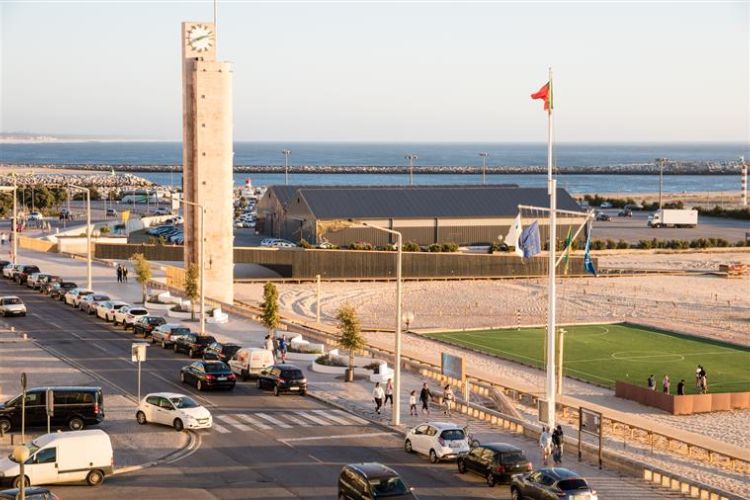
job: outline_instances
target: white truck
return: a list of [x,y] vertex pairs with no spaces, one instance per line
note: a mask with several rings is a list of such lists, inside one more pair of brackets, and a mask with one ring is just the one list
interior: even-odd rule
[[697,210],[691,209],[659,209],[653,214],[649,216],[648,222],[648,226],[656,228],[661,227],[695,227],[698,222],[698,214]]

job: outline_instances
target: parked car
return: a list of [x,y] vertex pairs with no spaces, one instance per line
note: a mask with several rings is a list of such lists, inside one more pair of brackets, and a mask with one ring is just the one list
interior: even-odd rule
[[257,389],[271,389],[276,397],[283,392],[297,393],[303,396],[307,394],[307,381],[303,373],[298,367],[288,364],[278,364],[262,370],[258,376],[257,383]]
[[0,298],[0,313],[3,317],[10,316],[25,316],[27,312],[26,307],[22,300],[15,296],[4,296]]
[[[24,473],[26,477],[25,483],[29,485],[63,483],[85,481],[91,486],[99,486],[107,475],[114,473],[114,454],[109,436],[103,430],[89,430],[73,433],[54,433],[42,435],[25,446],[29,449],[29,459],[25,462]],[[20,467],[12,458],[0,459],[0,477],[11,479],[14,487],[21,486]]]
[[[47,389],[52,389],[54,396],[54,413],[51,419],[51,423],[53,427],[65,426],[72,430],[79,430],[88,425],[95,425],[104,420],[103,396],[101,387],[90,387],[61,386],[57,387],[40,387],[27,389],[25,409],[26,413],[26,427],[46,427],[47,423],[46,404]],[[13,429],[20,429],[22,407],[20,394],[0,405],[0,428],[5,433]]]
[[604,209],[607,208],[612,208],[612,203],[607,201],[605,201],[600,204],[600,208]]
[[195,361],[189,365],[182,367],[180,374],[180,382],[194,384],[199,391],[206,389],[217,388],[224,388],[231,391],[235,386],[236,382],[236,377],[225,363],[221,361]]
[[41,272],[31,273],[26,282],[26,286],[29,288],[34,289],[38,288],[40,281],[50,275]]
[[3,269],[8,266],[12,266],[13,265],[11,261],[5,260],[0,260],[0,269]]
[[597,212],[595,218],[596,221],[610,221],[612,220],[611,216],[603,212]]
[[35,265],[21,265],[18,270],[14,275],[14,279],[19,285],[27,283],[28,278],[31,274],[40,272],[39,268]]
[[197,333],[191,333],[180,335],[175,341],[173,345],[174,353],[184,352],[191,358],[202,356],[204,349],[210,344],[217,341],[213,336],[195,334]]
[[468,454],[458,457],[457,462],[458,472],[463,473],[470,472],[480,475],[486,479],[488,486],[492,487],[496,484],[509,484],[513,475],[531,471],[532,465],[521,449],[511,445],[502,443],[489,443],[472,448]]
[[52,298],[57,300],[64,301],[67,293],[72,290],[77,288],[79,286],[74,282],[67,282],[63,281],[63,282],[52,283],[49,287],[48,295]]
[[117,217],[118,215],[118,211],[113,208],[107,208],[106,213],[106,217]]
[[14,279],[15,273],[20,269],[21,265],[19,264],[8,264],[10,265],[6,265],[3,269],[3,276],[9,279]]
[[442,460],[454,460],[470,451],[469,443],[463,428],[456,424],[449,422],[429,422],[417,426],[408,431],[404,441],[404,450],[409,453],[415,452],[429,456],[431,463],[437,463]]
[[142,307],[133,305],[129,306],[124,306],[115,311],[113,322],[114,325],[122,324],[124,329],[126,330],[131,327],[138,318],[148,315],[148,311]]
[[30,212],[27,218],[28,222],[39,222],[43,220],[43,217],[41,213],[37,211],[32,211],[34,212]]
[[244,347],[237,350],[228,362],[229,365],[233,372],[239,376],[244,380],[248,380],[252,376],[257,376],[264,370],[272,366],[275,362],[272,352],[262,348]]
[[150,336],[154,328],[166,324],[166,319],[160,316],[146,315],[138,318],[133,325],[133,335],[141,335],[145,338]]
[[568,500],[598,500],[598,495],[580,475],[568,469],[554,467],[556,468],[542,468],[529,473],[516,475],[512,478],[511,487],[511,497],[515,500],[526,498],[552,498]]
[[62,277],[55,275],[51,275],[47,274],[44,278],[40,279],[37,287],[42,294],[48,294],[52,286],[56,283],[62,281]]
[[619,211],[617,215],[620,217],[633,217],[632,210],[628,208],[624,208],[623,210]]
[[178,431],[185,429],[207,429],[212,427],[212,417],[209,411],[188,396],[182,394],[165,392],[148,394],[140,403],[136,415],[137,422],[142,425],[151,422],[171,426]]
[[[48,489],[44,487],[27,487],[24,492],[26,500],[61,500],[59,496],[56,495]],[[0,500],[18,500],[20,497],[20,488],[15,488],[6,490],[0,491]]]
[[96,309],[101,303],[105,302],[110,301],[110,297],[106,294],[94,293],[86,296],[81,299],[79,303],[79,308],[81,311],[91,315],[96,313]]
[[81,299],[87,295],[93,294],[95,291],[86,289],[78,288],[73,288],[66,293],[64,297],[65,303],[74,307],[77,308],[79,303]]
[[203,360],[216,360],[228,362],[241,347],[241,346],[237,344],[227,343],[213,342],[204,349],[203,356]]
[[114,321],[114,316],[116,312],[123,307],[129,305],[128,303],[121,301],[108,300],[97,304],[96,313],[97,317],[109,322]]
[[345,465],[340,472],[338,480],[338,498],[347,500],[374,499],[382,498],[397,499],[417,499],[416,495],[413,493],[414,489],[407,486],[396,471],[382,464],[372,462]]
[[161,344],[162,348],[166,348],[174,343],[177,338],[182,335],[191,333],[190,329],[179,324],[173,323],[166,323],[153,329],[151,335],[151,340],[152,344],[159,343]]

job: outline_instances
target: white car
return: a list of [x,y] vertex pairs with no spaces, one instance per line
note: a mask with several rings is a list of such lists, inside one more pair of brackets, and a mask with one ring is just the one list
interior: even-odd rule
[[16,315],[25,316],[27,311],[25,306],[21,299],[15,296],[4,296],[0,298],[0,313],[3,317],[8,316],[12,316]]
[[116,301],[110,300],[97,304],[96,309],[96,316],[109,322],[114,320],[114,316],[117,310],[118,310],[125,306],[131,305],[122,301]]
[[29,213],[27,220],[30,221],[42,221],[43,217],[41,213],[36,211]]
[[298,246],[294,243],[286,240],[276,240],[269,246],[276,248],[295,248]]
[[409,453],[415,452],[429,456],[431,462],[436,463],[442,460],[454,460],[470,451],[468,440],[463,428],[456,424],[448,422],[429,422],[417,426],[409,431],[405,437],[404,446],[405,451]]
[[3,276],[9,279],[13,278],[16,271],[20,269],[23,265],[19,264],[14,265],[10,264],[6,266],[5,266],[2,271],[3,272]]
[[210,429],[212,425],[212,417],[209,411],[188,396],[182,394],[165,392],[163,393],[152,393],[143,398],[139,405],[136,415],[137,422],[142,425],[151,422],[174,427],[178,431],[185,429]]
[[122,324],[126,330],[133,325],[136,320],[141,317],[149,314],[147,310],[141,306],[128,305],[120,308],[114,312],[113,318],[113,324],[115,325]]
[[65,303],[74,307],[77,308],[79,307],[80,301],[84,296],[89,295],[95,292],[92,290],[80,288],[76,288],[67,292],[64,297]]

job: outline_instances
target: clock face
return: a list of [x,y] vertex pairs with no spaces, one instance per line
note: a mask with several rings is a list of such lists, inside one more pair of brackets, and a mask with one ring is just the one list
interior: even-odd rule
[[206,25],[196,25],[191,27],[188,33],[188,43],[192,49],[198,52],[203,52],[208,50],[213,45],[213,33]]

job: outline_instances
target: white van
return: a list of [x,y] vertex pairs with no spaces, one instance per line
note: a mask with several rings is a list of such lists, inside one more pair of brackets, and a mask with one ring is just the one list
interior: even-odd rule
[[245,347],[238,350],[228,362],[232,372],[239,376],[244,380],[248,380],[251,375],[257,376],[262,370],[274,364],[274,357],[271,351],[261,348],[255,348]]
[[[25,464],[26,484],[35,485],[85,481],[91,486],[98,486],[104,481],[104,477],[114,472],[114,457],[110,438],[104,431],[96,429],[45,434],[25,445],[29,451],[29,457]],[[15,488],[20,487],[20,465],[9,456],[0,460],[0,481],[10,481]]]

